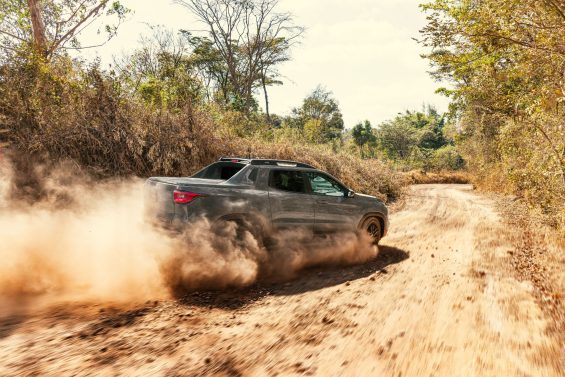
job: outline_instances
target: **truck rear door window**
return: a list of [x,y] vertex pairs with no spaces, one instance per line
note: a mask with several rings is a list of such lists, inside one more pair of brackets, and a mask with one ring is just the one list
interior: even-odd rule
[[272,170],[270,175],[269,186],[276,189],[285,191],[301,193],[305,193],[305,185],[304,178],[302,172],[298,171]]

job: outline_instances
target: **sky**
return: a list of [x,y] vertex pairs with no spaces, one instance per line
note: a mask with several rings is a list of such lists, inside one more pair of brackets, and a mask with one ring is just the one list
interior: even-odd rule
[[[282,64],[279,70],[283,77],[284,85],[271,87],[269,91],[271,113],[287,115],[293,107],[299,107],[303,98],[319,85],[332,92],[342,111],[346,127],[350,128],[360,121],[368,120],[374,125],[393,118],[397,114],[406,110],[421,110],[424,105],[429,104],[444,112],[447,108],[448,99],[434,93],[439,84],[430,77],[428,62],[419,56],[425,51],[412,39],[419,37],[419,31],[425,24],[425,16],[418,7],[421,0],[280,0],[278,11],[292,13],[297,24],[306,28],[300,44],[291,50],[291,61]],[[140,36],[148,31],[148,25],[163,25],[168,28],[196,30],[204,28],[188,10],[170,0],[122,0],[123,4],[133,11],[125,23],[121,25],[117,36],[100,49],[85,54],[98,55],[104,63],[110,63],[112,56],[127,53],[137,46]],[[263,97],[258,95],[259,103],[263,104]]]

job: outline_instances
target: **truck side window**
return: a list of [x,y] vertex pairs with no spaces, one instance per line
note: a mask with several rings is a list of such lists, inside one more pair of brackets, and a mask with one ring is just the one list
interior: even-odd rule
[[345,196],[346,190],[339,183],[327,176],[323,174],[312,172],[306,173],[310,183],[312,190],[312,194],[341,197]]
[[270,187],[285,191],[304,193],[305,189],[304,180],[302,172],[298,171],[272,170],[269,182]]

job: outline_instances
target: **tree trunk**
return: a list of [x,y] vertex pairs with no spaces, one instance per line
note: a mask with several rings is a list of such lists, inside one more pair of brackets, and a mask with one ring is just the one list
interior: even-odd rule
[[269,109],[269,102],[267,90],[266,85],[265,77],[263,74],[261,79],[262,81],[262,85],[264,93],[265,101],[265,111],[267,116],[267,120],[268,120],[270,124],[270,120],[271,121]]
[[40,6],[39,4],[40,0],[27,0],[31,19],[32,23],[32,27],[34,40],[34,45],[38,52],[45,56],[47,53],[47,43],[45,33],[45,28],[42,17]]

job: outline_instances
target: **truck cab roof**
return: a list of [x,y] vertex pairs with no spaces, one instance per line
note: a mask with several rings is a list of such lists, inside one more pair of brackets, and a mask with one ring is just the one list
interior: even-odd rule
[[195,173],[191,178],[209,179],[226,181],[230,179],[246,166],[271,167],[275,168],[279,167],[289,169],[315,169],[313,166],[299,162],[286,160],[268,159],[229,157],[222,157],[216,162]]

